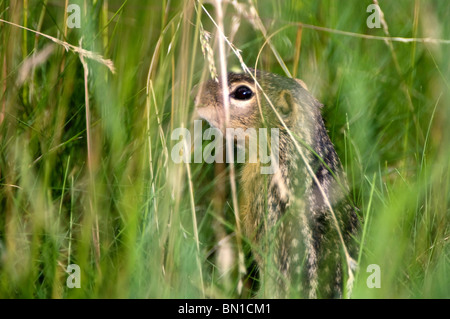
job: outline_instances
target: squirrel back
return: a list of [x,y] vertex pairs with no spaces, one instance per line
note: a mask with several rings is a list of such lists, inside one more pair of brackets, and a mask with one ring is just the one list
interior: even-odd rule
[[[277,128],[279,132],[278,154],[279,168],[274,174],[267,175],[261,174],[261,162],[252,163],[246,162],[243,166],[240,179],[242,200],[240,213],[245,234],[252,243],[252,251],[260,271],[261,294],[266,297],[340,297],[342,293],[342,241],[339,237],[338,227],[351,254],[354,250],[351,237],[357,233],[358,221],[355,210],[348,200],[348,188],[340,161],[326,131],[321,114],[321,105],[311,94],[302,81],[260,71],[250,70],[252,74],[228,73],[230,116],[227,127],[247,129]],[[195,101],[198,114],[225,134],[225,112],[223,104],[222,84],[211,80],[202,85]],[[333,212],[328,207],[332,204]]]

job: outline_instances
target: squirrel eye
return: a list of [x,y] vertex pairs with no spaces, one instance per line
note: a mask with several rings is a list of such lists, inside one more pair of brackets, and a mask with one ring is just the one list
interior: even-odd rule
[[253,95],[253,91],[248,87],[243,85],[244,86],[240,86],[235,89],[230,96],[235,99],[240,100],[246,100],[250,99]]

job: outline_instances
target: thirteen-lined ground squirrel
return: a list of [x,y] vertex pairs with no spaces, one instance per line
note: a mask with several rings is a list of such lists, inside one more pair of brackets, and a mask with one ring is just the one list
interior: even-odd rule
[[[352,246],[351,236],[356,232],[358,221],[354,210],[347,200],[348,190],[340,162],[326,131],[320,111],[321,105],[309,92],[303,82],[266,72],[250,70],[255,76],[260,86],[256,85],[251,74],[229,73],[228,78],[230,119],[227,128],[279,128],[279,169],[273,174],[261,174],[259,160],[255,163],[246,162],[242,168],[240,181],[241,193],[241,219],[245,234],[252,243],[252,251],[259,267],[261,284],[259,293],[263,297],[338,297],[342,295],[342,283],[344,259],[342,253],[343,246],[338,233],[339,228],[346,246]],[[201,86],[195,100],[198,114],[225,135],[225,114],[221,84],[211,80]],[[329,208],[331,203],[338,226]],[[273,110],[270,100],[277,113]],[[325,193],[329,203],[324,198]]]

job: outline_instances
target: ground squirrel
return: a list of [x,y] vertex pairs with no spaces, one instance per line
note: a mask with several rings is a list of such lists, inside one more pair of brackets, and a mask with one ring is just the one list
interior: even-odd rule
[[[320,110],[321,105],[311,94],[302,81],[270,73],[250,69],[252,75],[244,73],[228,73],[230,128],[279,128],[279,170],[271,175],[261,174],[259,170],[261,163],[244,163],[240,178],[241,219],[245,235],[252,244],[252,251],[259,268],[261,286],[259,294],[263,297],[326,297],[340,297],[342,293],[343,269],[342,242],[339,238],[336,225],[322,194],[326,195],[331,204],[346,246],[352,246],[352,236],[356,233],[358,222],[355,210],[348,200],[348,191],[340,161],[326,131]],[[225,134],[225,113],[223,102],[222,83],[211,80],[200,85],[195,100],[198,115]],[[296,146],[292,140],[293,135],[298,142]],[[272,102],[277,114],[273,109],[268,100]],[[309,172],[314,172],[314,179]],[[259,84],[255,83],[254,76]]]

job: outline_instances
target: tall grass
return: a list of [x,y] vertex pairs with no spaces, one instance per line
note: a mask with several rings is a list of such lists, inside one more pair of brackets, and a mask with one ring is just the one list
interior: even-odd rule
[[[171,160],[172,130],[178,127],[192,128],[195,115],[190,92],[195,83],[209,78],[214,58],[220,75],[218,42],[222,40],[216,28],[217,13],[213,4],[194,1],[154,1],[106,0],[82,1],[23,0],[0,2],[0,18],[113,60],[115,74],[100,61],[29,31],[0,21],[0,298],[186,298],[249,297],[257,291],[257,276],[250,258],[245,259],[246,276],[240,276],[238,251],[248,255],[249,244],[244,236],[241,247],[237,244],[234,195],[243,195],[230,190],[229,167],[205,164],[176,164]],[[450,4],[446,1],[378,1],[385,17],[381,29],[369,29],[366,24],[368,1],[265,1],[244,1],[223,3],[225,34],[234,47],[225,46],[228,69],[238,68],[242,63],[268,71],[302,78],[316,97],[324,104],[323,113],[326,125],[346,170],[353,199],[362,222],[356,278],[352,298],[450,298],[450,196],[450,105],[450,44],[450,23],[446,17]],[[81,266],[81,289],[66,286],[68,264]],[[81,28],[67,28],[68,4],[78,4],[81,9]],[[380,265],[381,288],[367,287],[368,265]],[[386,37],[447,39],[447,43],[382,41]],[[201,54],[210,45],[209,58]],[[240,49],[241,62],[233,51]],[[347,31],[355,34],[343,34],[333,30]],[[358,34],[374,36],[366,39]]]

